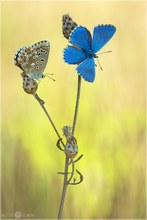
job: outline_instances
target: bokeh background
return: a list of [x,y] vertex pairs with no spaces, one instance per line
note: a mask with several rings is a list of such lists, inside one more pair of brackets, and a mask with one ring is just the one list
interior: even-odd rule
[[101,55],[99,59],[104,71],[97,66],[95,82],[91,84],[82,80],[81,95],[77,125],[75,135],[78,141],[79,155],[84,154],[83,158],[76,164],[76,168],[83,174],[84,180],[82,184],[75,186],[69,186],[63,213],[63,218],[74,219],[140,219],[146,217],[146,172],[145,163],[146,159],[145,142],[145,54],[146,50],[145,39],[146,32],[145,15],[145,2],[92,1],[3,1],[1,5],[2,19],[1,47],[2,57],[2,162],[1,170],[2,184],[2,214],[2,218],[14,218],[19,211],[23,218],[50,219],[57,217],[63,181],[63,176],[56,173],[64,170],[65,155],[56,148],[57,136],[48,121],[44,113],[33,96],[25,93],[22,88],[21,70],[13,64],[14,55],[19,48],[26,45],[31,45],[42,40],[49,40],[51,45],[49,60],[45,72],[54,74],[55,82],[47,78],[43,79],[39,84],[38,94],[44,101],[49,112],[61,135],[63,125],[72,125],[76,95],[77,83],[77,74],[74,65],[69,65],[63,62],[63,50],[69,42],[62,36],[62,15],[68,12],[76,23],[87,27],[90,31],[98,24],[114,24],[117,28],[117,32],[110,41],[101,51],[112,50],[112,53]]

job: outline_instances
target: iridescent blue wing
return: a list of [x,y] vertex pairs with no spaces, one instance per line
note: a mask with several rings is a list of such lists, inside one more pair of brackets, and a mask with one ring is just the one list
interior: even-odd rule
[[80,76],[82,76],[85,80],[89,82],[93,82],[95,78],[95,65],[94,58],[87,58],[81,63],[80,63],[76,69]]
[[112,37],[114,34],[116,30],[116,28],[112,25],[99,25],[95,27],[93,33],[92,47],[92,51],[95,53],[99,51]]
[[68,46],[64,51],[64,58],[65,62],[67,62],[69,64],[77,64],[81,63],[85,58],[86,60],[86,54],[82,51],[72,46]]
[[85,27],[79,26],[75,28],[72,32],[70,36],[69,41],[70,43],[79,47],[85,50],[87,50],[91,48],[92,38],[90,33]]

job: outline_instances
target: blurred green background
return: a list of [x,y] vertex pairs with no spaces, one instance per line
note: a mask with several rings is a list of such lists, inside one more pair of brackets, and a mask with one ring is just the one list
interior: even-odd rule
[[44,113],[33,96],[25,93],[22,88],[21,70],[13,64],[14,55],[20,47],[33,44],[42,40],[49,40],[51,45],[49,60],[45,72],[54,74],[55,82],[47,78],[41,81],[39,85],[38,94],[44,101],[49,112],[61,135],[63,125],[72,125],[77,87],[77,74],[74,65],[69,65],[63,62],[63,50],[69,42],[62,36],[62,15],[68,12],[76,23],[87,27],[91,31],[97,24],[114,24],[117,28],[117,32],[110,41],[101,51],[112,50],[112,53],[101,55],[99,59],[104,71],[97,66],[95,82],[91,84],[82,80],[81,97],[77,125],[75,135],[78,141],[79,155],[84,154],[83,158],[76,164],[76,168],[83,174],[84,180],[82,184],[75,186],[69,186],[63,213],[63,218],[78,219],[126,219],[145,218],[146,196],[146,173],[145,162],[146,158],[145,143],[145,54],[146,50],[145,39],[145,2],[91,1],[12,1],[3,1],[1,5],[2,9],[2,32],[1,36],[2,66],[2,165],[2,218],[14,218],[17,211],[21,212],[23,218],[51,219],[57,217],[63,181],[63,176],[55,173],[63,171],[65,156],[56,147],[57,136],[48,121]]

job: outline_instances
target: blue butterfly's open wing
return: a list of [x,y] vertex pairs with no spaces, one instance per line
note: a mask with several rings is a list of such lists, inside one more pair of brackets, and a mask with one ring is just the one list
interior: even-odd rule
[[95,65],[94,58],[89,58],[85,59],[82,63],[80,63],[76,69],[80,76],[81,75],[86,81],[90,82],[93,82],[95,78]]
[[85,58],[86,60],[86,54],[80,50],[72,46],[68,46],[64,51],[64,58],[65,62],[67,62],[69,64],[77,64],[81,63]]
[[112,25],[99,25],[95,27],[93,33],[92,47],[92,51],[95,53],[99,51],[111,38],[114,34],[116,30],[116,28]]
[[77,26],[72,32],[70,36],[69,41],[70,43],[79,47],[85,50],[87,50],[91,48],[92,39],[91,36],[90,32],[84,27],[80,26]]

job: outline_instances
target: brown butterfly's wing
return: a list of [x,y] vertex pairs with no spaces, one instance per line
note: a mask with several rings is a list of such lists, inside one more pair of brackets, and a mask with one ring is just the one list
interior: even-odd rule
[[15,55],[14,61],[17,66],[19,67],[28,74],[30,75],[37,74],[41,74],[43,73],[47,63],[50,49],[50,45],[48,41],[40,41],[40,42],[33,44],[35,45],[23,47],[19,49]]

